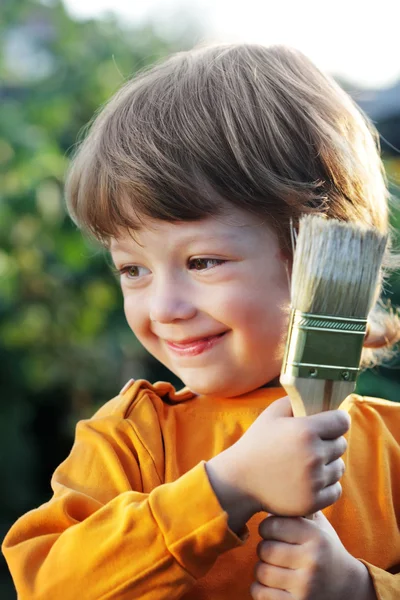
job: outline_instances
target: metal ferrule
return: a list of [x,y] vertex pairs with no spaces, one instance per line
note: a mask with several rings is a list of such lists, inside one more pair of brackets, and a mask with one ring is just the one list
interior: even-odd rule
[[355,381],[359,371],[359,367],[367,323],[367,319],[350,318],[311,314],[292,309],[290,316],[288,335],[282,368],[282,372],[297,377],[310,378],[339,381]]

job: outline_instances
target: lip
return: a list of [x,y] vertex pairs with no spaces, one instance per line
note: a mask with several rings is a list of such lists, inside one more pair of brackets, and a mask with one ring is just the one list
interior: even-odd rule
[[165,342],[169,349],[176,354],[183,356],[195,356],[201,354],[215,346],[224,337],[227,332],[225,331],[218,334],[213,335],[200,338],[189,338],[178,342],[167,340]]

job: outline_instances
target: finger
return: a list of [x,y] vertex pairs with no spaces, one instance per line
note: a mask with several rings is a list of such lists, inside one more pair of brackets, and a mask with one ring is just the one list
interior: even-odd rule
[[310,417],[302,417],[309,420],[309,422],[313,424],[316,433],[324,440],[330,440],[335,439],[345,434],[349,430],[350,424],[350,417],[345,411],[339,410],[332,411],[328,411],[309,416]]
[[312,522],[300,517],[284,517],[270,516],[262,521],[259,526],[259,533],[262,538],[266,540],[272,540],[282,542],[288,544],[303,544],[308,540],[313,530]]
[[262,540],[257,547],[257,554],[261,561],[268,564],[285,568],[297,569],[303,567],[303,559],[304,553],[301,545],[295,544],[290,544],[274,540]]
[[313,520],[314,524],[318,526],[318,528],[324,531],[335,538],[336,539],[341,543],[337,533],[336,531],[329,521],[321,511],[319,511],[313,515]]
[[342,456],[346,450],[348,445],[346,439],[342,436],[334,440],[325,440],[323,443],[323,449],[325,456],[325,464],[329,464]]
[[269,417],[275,418],[284,417],[292,417],[293,413],[289,396],[285,396],[273,402],[265,411]]
[[330,463],[324,467],[325,487],[330,486],[334,484],[340,480],[343,475],[345,471],[345,462],[340,458]]
[[250,588],[250,593],[253,600],[293,600],[293,596],[289,592],[282,590],[268,588],[264,586],[258,582],[254,582]]
[[340,497],[342,493],[342,487],[339,481],[320,490],[317,494],[317,498],[314,506],[311,512],[316,512],[325,508],[335,503]]
[[279,567],[262,562],[258,562],[255,567],[254,573],[255,575],[255,579],[264,586],[287,591],[293,586],[293,578],[295,575],[296,571],[292,569],[284,568]]

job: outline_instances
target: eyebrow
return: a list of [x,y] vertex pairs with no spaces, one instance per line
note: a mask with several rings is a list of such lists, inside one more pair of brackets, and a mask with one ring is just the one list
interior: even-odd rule
[[[188,243],[205,242],[220,241],[224,242],[237,239],[239,237],[237,233],[225,232],[225,233],[205,235],[201,233],[197,235],[193,235],[191,234],[184,237],[178,243],[178,245],[184,245]],[[126,241],[118,241],[114,240],[110,246],[110,252],[117,252],[121,251],[129,252],[132,250],[132,246],[130,242]],[[132,237],[132,242],[135,242],[140,247],[142,246]]]
[[116,241],[112,240],[114,241],[110,244],[109,250],[110,252],[117,251],[129,251],[131,250],[131,246],[129,242],[120,242]]

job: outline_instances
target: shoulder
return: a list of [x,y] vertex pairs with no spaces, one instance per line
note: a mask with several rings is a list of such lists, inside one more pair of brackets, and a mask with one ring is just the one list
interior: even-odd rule
[[352,422],[351,430],[357,429],[370,436],[377,437],[392,438],[396,443],[400,444],[400,403],[373,397],[363,396],[352,394],[343,402],[340,408],[346,410],[350,415]]
[[367,414],[375,414],[383,416],[387,415],[393,418],[400,418],[400,402],[394,402],[390,400],[367,396],[363,396],[356,394],[351,394],[343,403],[341,407],[350,412],[360,411]]
[[186,388],[178,391],[168,382],[158,382],[153,384],[143,379],[136,380],[130,379],[123,387],[117,396],[107,402],[96,411],[91,419],[101,419],[109,417],[114,417],[122,419],[128,419],[141,410],[151,406],[158,411],[165,406],[173,406],[194,398],[195,394]]
[[[118,477],[114,474],[124,471],[133,489],[150,490],[164,481],[164,460],[163,429],[164,425],[162,414],[164,402],[179,403],[194,396],[188,389],[177,393],[171,384],[160,382],[153,385],[146,380],[130,380],[122,389],[119,394],[99,408],[92,417],[78,422],[76,428],[74,445],[68,459],[58,468],[54,482],[62,482],[75,470],[85,473],[84,479],[90,480],[92,469],[94,474],[102,473],[102,477],[106,477],[105,472],[113,473],[114,480],[107,483],[111,490]],[[116,481],[123,486],[125,479]],[[126,488],[118,487],[119,491]]]

